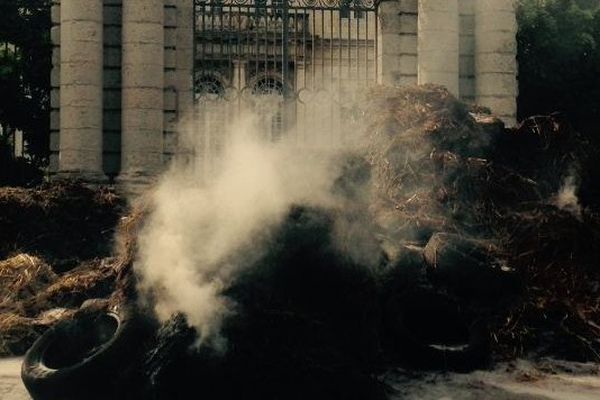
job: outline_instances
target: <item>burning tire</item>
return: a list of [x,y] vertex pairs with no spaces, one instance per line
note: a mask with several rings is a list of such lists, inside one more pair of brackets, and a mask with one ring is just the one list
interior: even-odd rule
[[148,326],[140,316],[130,308],[126,307],[119,310],[99,311],[87,314],[73,320],[64,321],[49,330],[35,342],[26,355],[22,367],[21,375],[25,386],[34,400],[108,398],[116,398],[117,382],[122,382],[138,354],[141,341],[147,331]]
[[446,233],[436,233],[429,241],[424,251],[424,257],[429,270],[429,275],[433,283],[443,285],[461,298],[468,299],[481,303],[497,306],[500,299],[509,298],[520,291],[518,279],[514,273],[502,270],[499,265],[499,261],[494,254],[494,246],[490,241],[470,239],[459,235]]
[[416,368],[441,370],[468,371],[484,366],[488,361],[490,352],[487,329],[483,323],[472,319],[463,311],[459,305],[446,295],[442,295],[428,290],[422,290],[391,298],[388,302],[385,318],[392,345],[400,362],[405,363]]

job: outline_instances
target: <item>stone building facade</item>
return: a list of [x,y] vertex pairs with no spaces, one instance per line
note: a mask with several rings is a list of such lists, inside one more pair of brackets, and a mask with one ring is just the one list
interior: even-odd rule
[[[261,64],[255,60],[256,74],[250,74],[251,52],[259,53],[260,41],[254,42],[252,50],[240,57],[238,42],[227,50],[218,62],[219,70],[211,71],[206,62],[213,54],[203,49],[223,39],[224,31],[208,31],[206,22],[200,29],[198,0],[120,0],[55,0],[52,9],[53,68],[51,106],[51,171],[59,176],[74,176],[104,183],[109,177],[124,183],[144,182],[157,175],[173,157],[182,151],[178,133],[179,123],[192,115],[200,88],[207,83],[236,88],[252,83],[251,93],[279,79],[283,89],[289,81],[296,93],[308,86],[321,86],[356,75],[364,76],[366,82],[402,85],[433,83],[444,85],[458,97],[490,108],[509,124],[515,124],[517,91],[516,28],[514,0],[384,0],[372,4],[372,12],[365,17],[360,10],[369,0],[302,0],[304,5],[289,12],[294,25],[293,38],[285,36],[285,42],[296,43],[283,57],[286,67],[281,71],[270,69],[268,60]],[[223,13],[223,0],[207,0],[199,8],[213,19],[216,12]],[[265,40],[263,52],[281,58],[278,50],[283,45],[275,39]],[[218,20],[231,31],[244,13],[239,12]],[[316,2],[324,2],[331,13],[316,14],[310,10]],[[352,18],[343,15],[344,4],[357,4]],[[281,0],[242,0],[267,3],[281,7]],[[259,32],[260,18],[254,17],[252,32]],[[240,0],[234,0],[229,9],[241,11]],[[344,43],[340,35],[345,26],[349,33]],[[232,38],[243,33],[240,21]],[[277,25],[277,15],[268,20]],[[336,4],[342,8],[334,13]]]

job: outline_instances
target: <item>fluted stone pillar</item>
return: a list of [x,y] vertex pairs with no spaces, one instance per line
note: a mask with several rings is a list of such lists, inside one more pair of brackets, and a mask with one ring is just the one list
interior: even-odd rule
[[121,173],[117,179],[124,184],[142,184],[154,178],[163,168],[164,95],[164,0],[124,0],[122,14],[122,134]]
[[64,177],[74,176],[90,181],[104,180],[102,159],[103,149],[103,0],[62,0],[60,11],[61,41],[60,56],[60,134],[58,175]]
[[516,40],[517,26],[514,0],[477,0],[475,6],[476,13],[475,28],[476,47],[475,52],[476,92],[476,99],[478,104],[488,107],[508,124],[513,126],[516,122],[517,70],[516,55],[517,51]]
[[459,95],[459,17],[458,0],[420,0],[418,12],[418,80],[419,84],[433,83],[442,85],[448,88],[450,92],[457,96]]
[[417,2],[401,0],[381,0],[378,10],[377,39],[377,73],[378,83],[389,85],[411,85],[417,83]]
[[194,8],[194,2],[186,0],[177,0],[177,57],[176,64],[178,79],[177,85],[178,99],[178,110],[179,120],[185,119],[190,116],[193,111],[194,93],[194,84],[193,80],[194,64]]

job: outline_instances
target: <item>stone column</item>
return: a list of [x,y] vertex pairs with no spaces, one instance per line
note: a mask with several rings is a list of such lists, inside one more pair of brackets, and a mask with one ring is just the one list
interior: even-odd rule
[[103,181],[105,177],[102,164],[103,144],[103,0],[62,0],[60,11],[61,37],[60,58],[60,115],[59,176],[83,178],[88,181]]
[[419,0],[418,19],[418,80],[419,84],[435,83],[445,86],[452,94],[459,96],[459,19],[458,0]]
[[164,95],[164,0],[127,0],[123,2],[122,41],[122,124],[121,173],[118,178],[125,186],[142,184],[152,180],[163,168]]
[[[416,42],[413,47],[409,37],[414,38],[416,33],[416,9],[412,10],[409,2],[397,0],[383,0],[379,5],[377,17],[377,51],[377,73],[378,83],[387,85],[408,84],[417,83],[409,81],[411,77],[411,63],[414,67],[414,61],[409,59],[410,53],[416,53]],[[412,75],[416,75],[416,68],[414,68]]]
[[176,63],[177,73],[177,84],[176,86],[179,97],[178,109],[179,121],[191,117],[193,110],[194,93],[193,90],[194,84],[193,80],[194,66],[194,2],[187,0],[177,0],[177,47],[176,51],[177,57]]
[[475,7],[476,12],[475,29],[475,50],[476,100],[478,104],[488,107],[497,114],[509,125],[514,125],[516,121],[517,73],[516,55],[517,51],[516,40],[517,26],[514,0],[477,0]]

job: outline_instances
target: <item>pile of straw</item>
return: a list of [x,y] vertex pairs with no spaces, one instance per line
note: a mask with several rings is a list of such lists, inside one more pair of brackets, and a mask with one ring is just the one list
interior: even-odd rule
[[371,208],[376,220],[388,232],[388,239],[407,245],[424,245],[434,232],[451,232],[474,238],[492,239],[497,244],[507,266],[519,274],[525,288],[521,298],[514,300],[511,307],[492,314],[497,354],[518,356],[547,344],[563,348],[565,357],[600,360],[600,271],[597,264],[600,257],[600,219],[593,211],[593,203],[583,204],[581,215],[558,208],[553,199],[566,177],[575,175],[580,186],[578,193],[583,192],[593,179],[586,175],[586,166],[600,155],[587,141],[571,129],[567,123],[556,116],[532,118],[515,129],[506,129],[502,122],[480,109],[467,107],[441,87],[426,86],[402,89],[376,88],[370,94],[365,113],[370,119],[369,160],[372,166],[374,185],[377,196]]

